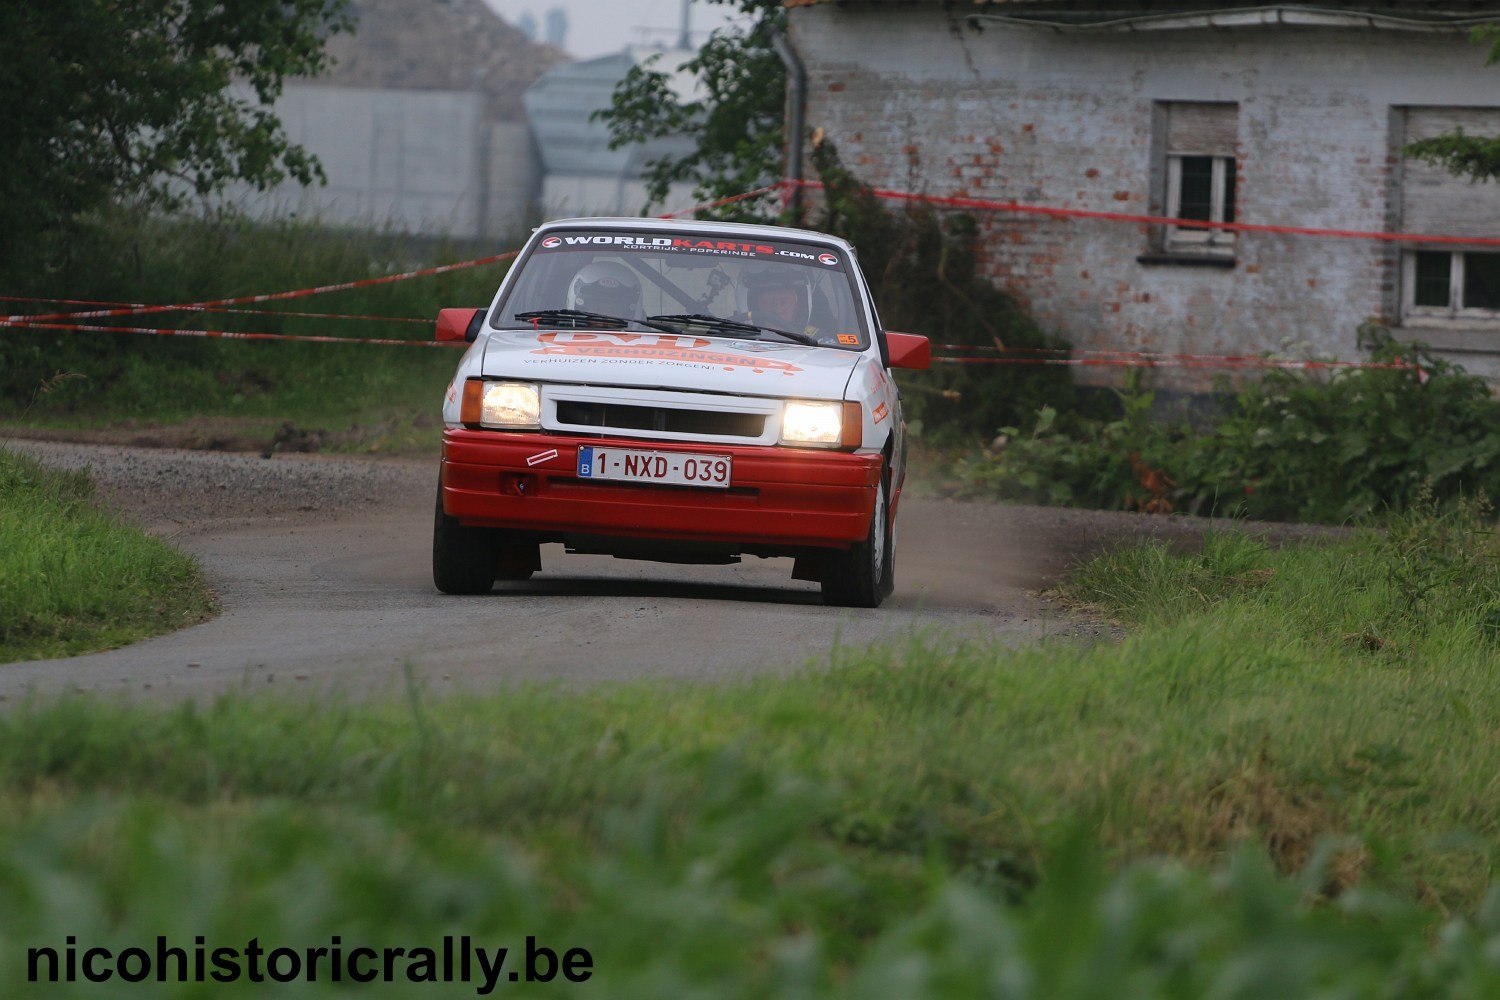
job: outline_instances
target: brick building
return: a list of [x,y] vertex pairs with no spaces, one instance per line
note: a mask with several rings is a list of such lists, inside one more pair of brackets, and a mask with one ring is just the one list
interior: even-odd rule
[[[1485,66],[1489,46],[1468,40],[1474,25],[1500,22],[1500,3],[1493,0],[1317,0],[1299,5],[1199,0],[788,0],[790,43],[807,70],[806,126],[823,129],[851,168],[872,186],[1058,208],[1322,229],[1500,238],[1500,185],[1469,183],[1401,155],[1406,141],[1461,125],[1466,132],[1500,135],[1500,67]],[[1357,328],[1374,317],[1449,354],[1470,370],[1500,377],[1500,246],[1210,231],[1162,225],[983,211],[987,271],[1028,305],[1039,320],[1081,348],[1219,354],[1299,349],[1344,359],[1358,359]],[[1158,385],[1206,388],[1208,372],[1162,370]],[[1105,369],[1085,369],[1081,381],[1108,380]]]

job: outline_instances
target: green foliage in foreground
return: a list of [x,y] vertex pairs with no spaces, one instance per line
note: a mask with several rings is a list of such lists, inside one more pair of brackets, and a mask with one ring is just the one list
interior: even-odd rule
[[[309,948],[330,946],[441,950],[443,934],[469,935],[479,947],[522,949],[527,936],[556,952],[585,948],[592,963],[586,983],[521,984],[523,995],[612,998],[817,996],[911,1000],[970,997],[1061,1000],[1350,996],[1373,998],[1486,997],[1499,988],[1500,905],[1488,904],[1473,918],[1440,922],[1411,904],[1378,892],[1354,891],[1334,905],[1311,907],[1318,869],[1297,881],[1277,876],[1245,854],[1209,874],[1168,862],[1140,863],[1108,876],[1081,851],[1060,857],[1052,879],[1019,908],[960,881],[934,876],[870,918],[869,938],[850,948],[829,940],[825,924],[863,906],[859,865],[829,852],[786,850],[795,827],[774,810],[805,808],[805,797],[770,789],[736,812],[697,811],[683,835],[692,864],[665,855],[658,832],[626,822],[604,836],[600,854],[541,864],[524,847],[401,827],[382,815],[352,816],[265,803],[190,813],[112,797],[30,809],[23,828],[0,831],[0,984],[10,996],[221,996],[217,984],[26,983],[28,948],[64,949],[69,934],[84,947],[155,949],[156,934],[191,954],[200,934],[206,948]],[[483,980],[444,985],[407,979],[424,975],[411,957],[394,963],[396,984],[356,987],[374,996],[481,996]],[[284,988],[298,995],[347,996],[351,986],[330,983],[326,965],[320,982]]]
[[[0,419],[90,425],[121,420],[175,422],[209,417],[260,418],[334,430],[423,414],[434,419],[459,352],[443,347],[229,340],[11,328],[0,330]],[[118,303],[192,303],[348,282],[495,254],[500,248],[422,247],[399,237],[343,233],[293,221],[262,225],[230,220],[203,223],[121,211],[100,216],[85,237],[37,247],[27,266],[0,275],[0,291],[8,295]],[[236,307],[250,312],[163,312],[78,322],[126,327],[156,327],[431,342],[438,308],[486,305],[504,273],[504,263],[332,293]],[[91,308],[62,302],[29,302],[6,309],[33,315]],[[354,320],[291,315],[300,312],[383,318]]]
[[1118,509],[1160,507],[1193,513],[1241,515],[1263,520],[1339,523],[1409,508],[1428,491],[1449,502],[1464,494],[1500,496],[1500,405],[1485,380],[1414,345],[1396,343],[1373,330],[1375,362],[1405,361],[1407,368],[1337,369],[1332,376],[1276,369],[1240,389],[1206,428],[1160,421],[1153,416],[1154,394],[1133,389],[1120,393],[1121,413],[1111,420],[1075,420],[1043,407],[1031,428],[1003,427],[1004,441],[956,463],[960,492],[1044,503]]
[[619,996],[1386,997],[1490,996],[1500,985],[1500,897],[1490,887],[1500,848],[1500,659],[1493,622],[1500,570],[1479,508],[1416,512],[1386,536],[1360,535],[1317,548],[1272,550],[1240,532],[1215,535],[1195,555],[1136,548],[1080,571],[1069,593],[1136,625],[1122,644],[1004,649],[915,634],[908,645],[845,651],[800,674],[719,686],[617,685],[571,693],[527,686],[489,696],[434,700],[413,684],[403,697],[304,704],[244,695],[169,710],[74,698],[15,706],[0,719],[0,986],[14,995],[26,946],[60,945],[67,934],[110,948],[203,935],[214,944],[319,947],[336,935],[351,945],[438,947],[443,934],[471,934],[489,946],[587,947],[595,962],[589,985],[553,983],[555,993]]
[[53,471],[34,461],[0,448],[0,581],[0,662],[66,655],[117,646],[194,623],[210,612],[211,598],[194,560],[93,507],[92,484],[86,473]]

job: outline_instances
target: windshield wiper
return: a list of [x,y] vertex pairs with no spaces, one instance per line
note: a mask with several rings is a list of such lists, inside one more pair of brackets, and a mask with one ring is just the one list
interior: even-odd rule
[[670,333],[681,332],[675,327],[649,320],[642,320],[574,309],[544,309],[513,314],[513,320],[529,323],[542,322],[554,322],[572,329],[589,328],[625,329],[633,323]]
[[705,332],[717,331],[727,334],[737,334],[769,332],[808,346],[818,346],[818,341],[812,336],[805,333],[789,331],[742,321],[727,319],[706,314],[666,314],[649,317],[648,322],[672,323],[706,328]]

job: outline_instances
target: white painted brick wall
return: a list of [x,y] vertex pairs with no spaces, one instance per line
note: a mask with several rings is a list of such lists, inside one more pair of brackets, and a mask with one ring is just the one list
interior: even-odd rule
[[[1239,222],[1383,232],[1393,225],[1393,105],[1500,105],[1500,68],[1484,66],[1485,49],[1459,35],[1287,27],[1138,33],[1065,33],[989,25],[977,32],[965,23],[970,7],[951,10],[932,5],[822,5],[791,9],[791,41],[809,70],[808,127],[824,129],[850,168],[873,187],[1143,215],[1150,205],[1152,108],[1157,101],[1228,101],[1239,103]],[[1137,263],[1150,248],[1145,228],[1137,224],[990,213],[979,215],[988,237],[987,272],[1031,307],[1038,320],[1082,348],[1203,353],[1256,353],[1299,342],[1318,354],[1357,360],[1356,330],[1369,316],[1396,316],[1398,275],[1390,245],[1374,241],[1241,233],[1233,269]],[[1471,370],[1500,375],[1500,359],[1474,353],[1458,359]],[[1476,188],[1477,203],[1495,214],[1500,237],[1500,186]],[[1206,389],[1208,374],[1162,375],[1157,384]],[[1106,369],[1084,369],[1082,381],[1109,380]]]

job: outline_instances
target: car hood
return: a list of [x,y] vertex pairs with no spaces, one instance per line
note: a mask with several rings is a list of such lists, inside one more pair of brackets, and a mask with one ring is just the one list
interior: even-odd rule
[[757,396],[843,399],[852,372],[863,355],[858,352],[788,343],[647,332],[560,330],[504,330],[486,332],[482,365],[483,376],[543,382],[660,388]]

